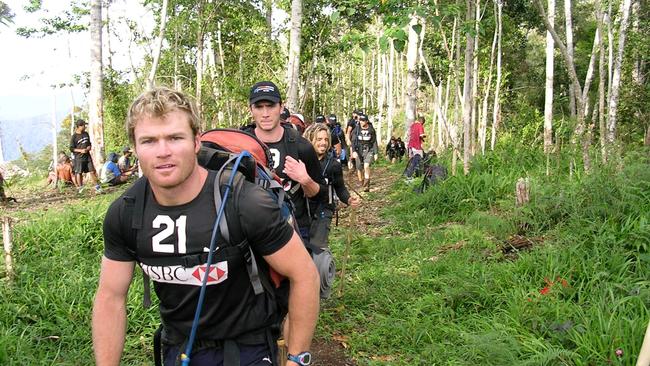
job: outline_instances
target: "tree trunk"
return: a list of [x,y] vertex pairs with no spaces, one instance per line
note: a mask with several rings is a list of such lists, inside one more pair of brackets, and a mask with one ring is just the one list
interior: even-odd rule
[[203,73],[204,69],[203,65],[204,53],[204,33],[203,28],[200,24],[197,32],[196,47],[197,45],[196,64],[196,83],[195,94],[197,115],[201,123],[201,128],[204,132],[206,125],[203,119],[202,110],[202,95]]
[[[571,0],[564,0],[565,25],[566,41],[567,52],[571,58],[574,58],[573,31],[572,20],[572,5]],[[569,102],[570,114],[572,118],[576,118],[576,97],[574,89],[570,87],[569,90]],[[549,17],[550,15],[550,9],[549,11]]]
[[597,31],[602,35],[599,39],[598,43],[599,55],[599,75],[598,98],[599,135],[601,152],[601,158],[604,163],[607,162],[608,157],[607,156],[606,124],[605,113],[605,87],[606,73],[605,64],[605,52],[603,27],[604,17],[601,6],[601,0],[597,0],[595,4],[597,21]]
[[388,83],[387,100],[388,104],[387,109],[387,133],[386,135],[390,137],[393,133],[393,115],[395,106],[394,85],[395,54],[394,45],[391,39],[390,46],[390,54],[388,63],[387,67],[388,73]]
[[[497,17],[495,17],[495,27],[491,49],[490,58],[490,64],[487,79],[485,83],[483,97],[478,130],[478,138],[481,150],[481,154],[485,154],[485,150],[487,130],[487,125],[488,107],[489,103],[491,86],[492,82],[493,68],[495,60],[495,53],[498,36],[498,26]],[[496,2],[495,3],[495,14],[497,13]]]
[[269,41],[272,41],[272,35],[273,27],[272,23],[273,5],[273,0],[266,0],[265,4],[266,8],[266,13],[267,33],[267,37]]
[[102,59],[102,0],[91,0],[91,22],[90,26],[91,44],[90,80],[89,101],[89,134],[91,139],[92,147],[91,155],[96,168],[100,167],[104,161],[104,145],[103,122],[103,82]]
[[291,11],[291,21],[290,40],[289,55],[287,75],[287,108],[293,112],[298,105],[298,91],[300,76],[301,33],[302,13],[302,0],[292,0]]
[[155,77],[160,58],[161,51],[166,27],[167,17],[168,0],[163,0],[162,7],[160,15],[160,19],[159,32],[153,54],[153,61],[149,75],[147,81],[147,90],[152,89],[154,85]]
[[[552,126],[553,116],[553,95],[554,73],[554,41],[551,34],[548,30],[546,33],[546,72],[545,95],[544,122],[544,150],[545,154],[550,154],[553,144],[552,140],[553,132]],[[551,25],[554,25],[555,11],[555,0],[548,0],[548,20]]]
[[471,113],[470,144],[470,152],[472,157],[476,154],[477,136],[476,129],[477,131],[477,119],[479,114],[478,91],[480,79],[479,76],[479,59],[478,55],[479,51],[480,26],[481,14],[480,0],[476,0],[475,15],[474,42],[472,60],[473,58],[472,69],[473,74],[472,79],[472,99],[473,103]]
[[417,102],[418,54],[418,49],[419,43],[418,34],[413,28],[419,24],[419,18],[414,14],[412,14],[408,30],[407,63],[406,93],[405,104],[405,141],[409,141],[410,128],[416,117]]
[[[57,141],[58,133],[58,126],[56,112],[56,95],[53,89],[52,109],[51,113],[52,131],[52,166],[56,174],[56,169],[58,157],[57,149],[58,145]],[[74,119],[70,122],[74,124]]]
[[363,51],[362,56],[362,105],[364,110],[368,109],[367,108],[367,97],[366,93],[367,85],[367,66],[366,53],[367,52]]
[[112,1],[113,0],[109,0],[105,2],[106,12],[105,10],[106,15],[106,19],[105,23],[106,27],[106,39],[108,68],[113,71],[112,54],[110,30],[111,25],[110,20],[110,5]]
[[493,107],[493,116],[491,136],[491,150],[494,150],[496,142],[496,138],[500,120],[500,90],[502,78],[501,75],[501,60],[502,54],[501,50],[502,44],[502,18],[503,0],[497,0],[497,13],[498,31],[497,54],[497,68],[496,72],[497,74]]
[[608,132],[607,137],[609,145],[613,144],[616,138],[617,122],[617,110],[619,98],[621,77],[621,70],[623,59],[624,49],[627,29],[629,21],[629,16],[631,4],[631,0],[622,0],[619,13],[621,17],[620,23],[617,54],[614,63],[612,78],[611,91],[608,112]]
[[[472,95],[473,81],[473,72],[474,38],[468,31],[466,34],[466,44],[464,66],[463,111],[463,133],[464,137],[463,142],[463,170],[465,175],[469,174],[471,154],[471,148],[470,144],[471,138],[471,130],[473,103]],[[472,24],[474,21],[474,15],[473,0],[466,0],[467,11],[466,16],[466,24]]]

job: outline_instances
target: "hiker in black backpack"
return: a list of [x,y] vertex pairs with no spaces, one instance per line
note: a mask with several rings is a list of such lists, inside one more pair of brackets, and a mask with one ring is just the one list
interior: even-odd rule
[[335,114],[330,114],[327,119],[326,125],[331,132],[330,139],[330,144],[331,148],[337,159],[340,159],[343,150],[344,144],[341,138],[342,136],[340,128],[336,129],[337,122],[337,118]]
[[275,84],[269,81],[263,81],[255,84],[251,89],[249,99],[250,110],[256,125],[244,129],[257,137],[268,146],[272,154],[273,162],[273,168],[278,176],[283,179],[283,184],[294,205],[294,210],[301,237],[308,244],[311,222],[307,199],[320,200],[326,199],[327,188],[320,174],[318,160],[311,144],[293,129],[280,124],[279,116],[283,106],[279,90]]
[[345,185],[341,164],[331,153],[330,130],[325,124],[318,123],[312,125],[306,130],[304,135],[313,145],[319,160],[321,173],[328,186],[328,199],[324,202],[310,202],[311,211],[314,219],[310,231],[310,244],[320,250],[314,258],[321,277],[321,298],[329,297],[335,269],[328,246],[328,238],[332,219],[336,211],[337,199],[349,206],[357,206],[361,200],[356,197],[351,197]]
[[[228,173],[207,170],[197,164],[197,154],[200,150],[199,121],[191,102],[185,95],[167,88],[157,88],[140,95],[130,107],[127,119],[127,133],[134,146],[144,175],[126,193],[111,204],[104,220],[104,251],[98,288],[93,307],[92,328],[96,365],[119,365],[122,354],[126,329],[126,300],[136,262],[151,277],[160,304],[162,351],[156,354],[155,363],[171,366],[182,360],[183,364],[200,365],[276,365],[274,315],[277,310],[268,292],[256,293],[247,265],[254,257],[264,269],[269,266],[289,279],[289,305],[292,331],[288,346],[296,361],[286,361],[286,365],[299,365],[310,358],[308,351],[318,315],[318,274],[298,235],[283,217],[277,203],[261,186],[245,180],[230,194],[233,182],[216,178],[226,176],[235,177],[239,159]],[[239,245],[233,246],[217,233],[225,207],[240,219],[230,236],[240,236],[253,253],[252,257]],[[124,226],[125,216],[130,216],[141,225]]]
[[362,113],[359,117],[359,122],[352,133],[351,146],[352,156],[356,161],[357,176],[359,181],[363,186],[365,192],[370,192],[370,178],[371,174],[370,170],[370,166],[378,157],[378,150],[376,133],[369,121],[367,116]]

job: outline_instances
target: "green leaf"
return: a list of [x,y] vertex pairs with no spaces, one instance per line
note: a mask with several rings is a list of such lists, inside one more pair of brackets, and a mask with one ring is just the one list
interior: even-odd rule
[[408,36],[406,32],[402,29],[397,29],[393,36],[396,40],[405,41],[408,39]]
[[395,39],[393,42],[394,47],[396,51],[401,52],[403,52],[404,51],[406,42],[403,40],[399,39]]
[[355,14],[356,12],[357,11],[353,8],[348,8],[347,11],[348,16],[351,16]]
[[379,43],[381,51],[384,52],[388,50],[389,46],[389,40],[387,36],[385,35],[384,35],[379,38]]
[[420,34],[422,30],[422,25],[418,24],[416,24],[412,26],[412,28],[416,33],[416,34],[420,35]]
[[331,15],[331,21],[333,22],[337,22],[340,18],[340,14],[338,10],[336,11],[334,11]]

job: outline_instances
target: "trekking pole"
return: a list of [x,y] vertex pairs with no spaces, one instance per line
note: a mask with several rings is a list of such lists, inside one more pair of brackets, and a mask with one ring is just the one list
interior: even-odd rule
[[353,191],[358,197],[362,198],[363,196],[353,187],[349,184],[345,186],[348,188],[349,188],[349,190]]
[[346,237],[346,246],[344,251],[344,255],[341,268],[340,279],[341,283],[339,287],[338,293],[338,297],[342,297],[343,295],[347,263],[350,252],[351,245],[352,241],[352,231],[356,217],[356,210],[352,207],[349,218],[350,220]]

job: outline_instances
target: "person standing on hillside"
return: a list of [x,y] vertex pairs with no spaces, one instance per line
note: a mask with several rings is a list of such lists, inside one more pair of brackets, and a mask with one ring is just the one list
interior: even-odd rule
[[423,126],[425,122],[425,118],[423,116],[419,116],[413,123],[410,128],[409,133],[409,142],[407,148],[408,148],[409,158],[413,157],[415,155],[420,155],[420,158],[424,156],[422,144],[425,139],[426,135]]
[[72,134],[69,146],[70,150],[74,155],[74,164],[73,169],[79,189],[83,189],[83,173],[89,173],[91,180],[91,184],[95,184],[95,191],[100,192],[101,190],[98,181],[97,176],[90,153],[92,147],[89,135],[86,131],[86,121],[80,119],[75,122],[76,127],[74,133]]
[[370,182],[371,174],[370,167],[373,162],[378,159],[378,149],[376,133],[365,114],[359,114],[359,122],[352,133],[351,144],[352,158],[356,160],[357,178],[364,188],[365,193],[370,191]]
[[[215,262],[206,274],[206,262],[217,212],[214,195],[217,172],[205,169],[198,164],[197,157],[201,144],[199,133],[200,122],[192,102],[182,93],[166,88],[157,88],[141,94],[128,109],[127,133],[135,148],[144,177],[129,190],[111,204],[104,220],[104,253],[98,287],[94,302],[92,318],[93,349],[97,366],[115,366],[120,364],[127,328],[127,297],[136,262],[151,278],[160,303],[162,358],[163,366],[177,365],[190,335],[203,281],[208,275],[203,306],[192,354],[188,355],[192,366],[237,365],[262,366],[275,365],[274,354],[277,349],[275,322],[277,311],[269,291],[256,295],[245,264],[246,258],[239,247],[224,244],[214,252]],[[244,238],[260,264],[264,263],[289,279],[289,316],[291,327],[291,338],[287,339],[289,357],[284,366],[308,365],[311,356],[308,352],[318,316],[319,294],[318,273],[300,238],[283,216],[277,203],[263,188],[244,179],[236,199],[226,201],[240,220],[239,232],[231,231],[231,235]],[[140,218],[142,227],[136,230],[122,224],[128,210],[127,201],[140,206],[141,214],[137,216],[132,211],[130,216]],[[143,196],[135,196],[139,186]]]
[[248,127],[243,130],[255,135],[268,146],[271,151],[274,171],[283,181],[283,185],[294,205],[296,218],[300,233],[305,243],[309,243],[309,232],[311,224],[311,219],[308,208],[307,199],[324,200],[327,194],[327,188],[320,174],[318,158],[311,144],[294,129],[284,126],[280,121],[280,115],[283,108],[282,99],[278,87],[270,81],[261,81],[251,87],[249,98],[249,108],[255,124],[254,128]]

